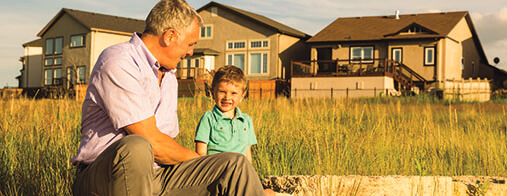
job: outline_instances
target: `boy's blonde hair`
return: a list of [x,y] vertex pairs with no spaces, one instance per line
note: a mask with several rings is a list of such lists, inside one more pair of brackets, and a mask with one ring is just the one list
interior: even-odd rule
[[213,94],[217,87],[220,82],[232,82],[241,86],[244,92],[246,89],[246,78],[242,70],[238,67],[231,65],[227,65],[219,68],[214,75],[212,83],[212,93],[213,91]]

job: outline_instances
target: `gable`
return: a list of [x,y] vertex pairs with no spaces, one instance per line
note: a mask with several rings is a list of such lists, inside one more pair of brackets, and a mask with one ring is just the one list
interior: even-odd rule
[[127,34],[131,34],[134,32],[142,32],[144,29],[144,21],[135,19],[116,16],[102,14],[77,10],[72,9],[62,8],[52,19],[37,35],[37,36],[41,37],[59,20],[66,15],[72,17],[76,22],[80,24],[84,27],[89,30],[104,31]]
[[206,10],[213,7],[217,7],[219,12],[225,10],[229,12],[233,13],[237,16],[266,27],[274,30],[280,33],[300,38],[304,38],[309,37],[309,35],[300,31],[290,27],[271,19],[264,16],[233,7],[215,2],[211,1],[211,2],[196,10],[199,12]]
[[[393,39],[407,39],[430,38],[442,38],[447,36],[448,34],[461,19],[469,13],[467,12],[444,12],[440,13],[435,13],[413,14],[400,15],[399,20],[392,16],[353,17],[345,18],[339,18],[312,37],[308,42],[328,42],[351,41],[367,41]],[[413,34],[401,36],[403,30],[408,30],[412,28],[419,28],[431,33],[419,34]]]

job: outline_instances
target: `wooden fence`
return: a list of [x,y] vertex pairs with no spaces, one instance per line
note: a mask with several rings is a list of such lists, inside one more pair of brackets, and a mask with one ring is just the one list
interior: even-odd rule
[[463,101],[481,101],[479,102],[489,101],[491,96],[491,81],[487,79],[479,79],[481,78],[474,79],[470,78],[467,80],[464,79],[460,80],[447,80],[443,82],[443,95],[445,99],[451,99]]

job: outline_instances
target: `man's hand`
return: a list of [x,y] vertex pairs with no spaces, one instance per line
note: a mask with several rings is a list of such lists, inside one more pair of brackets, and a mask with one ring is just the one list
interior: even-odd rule
[[140,135],[144,137],[149,141],[152,146],[154,155],[155,162],[161,164],[168,165],[180,163],[200,156],[195,152],[178,144],[174,139],[167,135],[159,131],[159,130],[156,126],[156,120],[154,116],[152,116],[144,120],[125,126],[124,128],[128,134],[135,134]]

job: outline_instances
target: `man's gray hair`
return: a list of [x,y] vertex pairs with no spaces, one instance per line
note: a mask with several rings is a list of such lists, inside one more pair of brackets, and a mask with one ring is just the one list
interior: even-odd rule
[[164,31],[169,29],[184,30],[190,27],[194,19],[197,18],[198,20],[198,25],[202,27],[202,19],[198,13],[184,0],[161,0],[154,6],[147,17],[145,21],[145,26],[144,33],[148,33],[154,35],[161,35]]

